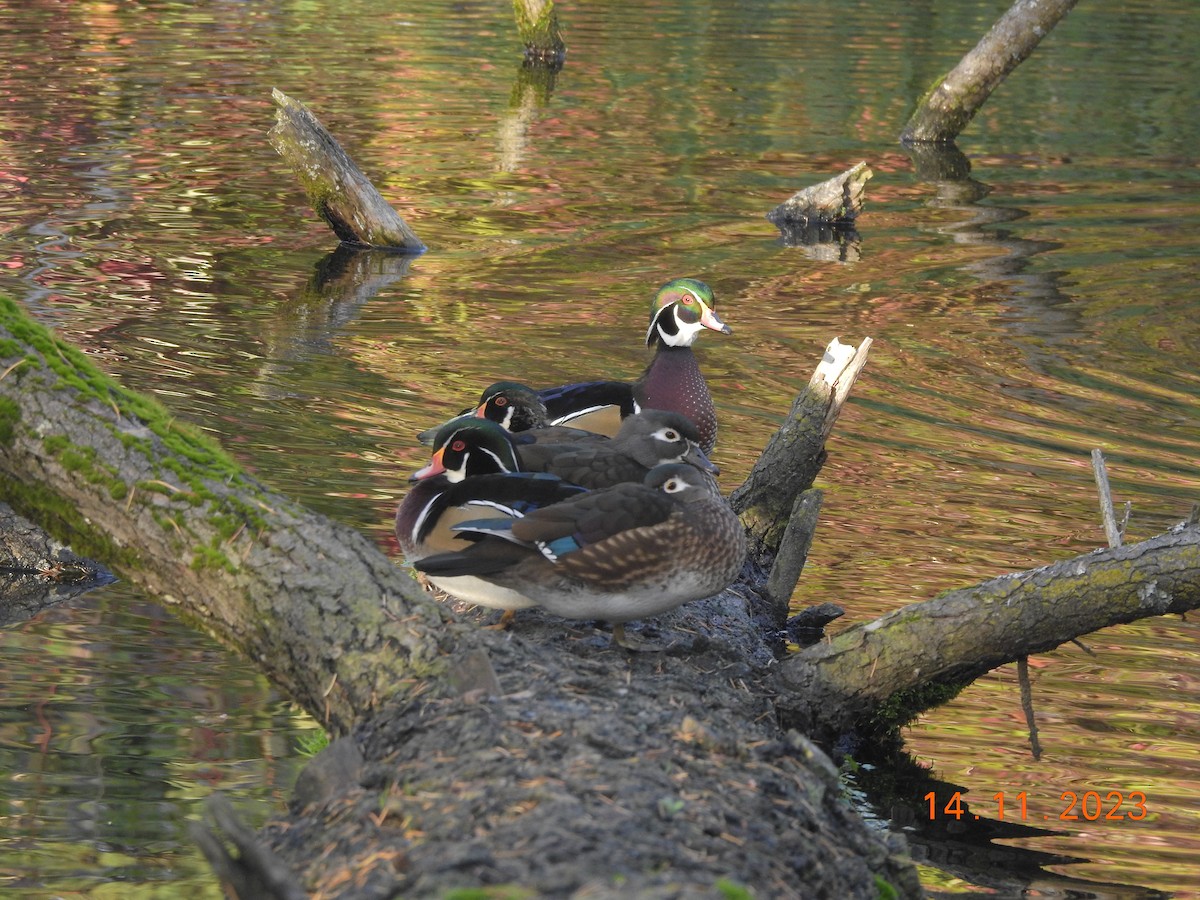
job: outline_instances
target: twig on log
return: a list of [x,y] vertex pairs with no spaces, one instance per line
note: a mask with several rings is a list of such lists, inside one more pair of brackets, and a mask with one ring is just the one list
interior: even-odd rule
[[280,108],[276,112],[276,123],[268,133],[270,142],[291,167],[304,189],[313,208],[330,226],[339,239],[349,244],[414,254],[424,252],[426,247],[349,157],[334,138],[305,106],[274,88],[271,95]]
[[1042,39],[1075,5],[1076,0],[1016,0],[1012,7],[1000,18],[972,50],[920,100],[899,138],[905,143],[953,141],[1004,78],[1033,52]]
[[1113,504],[1106,466],[1102,451],[1097,448],[1092,450],[1091,457],[1095,480],[1097,485],[1102,521],[1109,547],[1119,547],[1122,543],[1122,533],[1116,522]]
[[527,65],[534,65],[556,70],[562,67],[566,53],[566,46],[561,35],[553,0],[513,0],[514,12],[519,33],[524,45],[524,57]]

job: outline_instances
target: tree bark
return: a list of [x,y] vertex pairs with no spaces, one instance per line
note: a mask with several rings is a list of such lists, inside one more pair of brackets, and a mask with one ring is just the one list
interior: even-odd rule
[[768,569],[779,552],[797,497],[811,487],[824,460],[824,446],[854,383],[865,364],[872,341],[868,337],[856,348],[834,340],[828,347],[807,388],[796,398],[786,419],[770,441],[744,483],[731,494],[730,503],[743,520],[751,539],[751,557]]
[[343,150],[336,140],[303,104],[274,88],[272,95],[278,106],[275,125],[268,133],[271,143],[293,170],[304,189],[313,208],[330,226],[340,240],[350,244],[415,254],[424,252],[426,247]]
[[952,142],[1004,78],[1033,52],[1042,39],[1075,6],[1076,0],[1017,0],[954,69],[937,82],[920,101],[901,134],[901,142]]
[[[951,591],[931,601],[907,606],[810,647],[781,663],[778,673],[781,690],[791,695],[780,702],[794,717],[796,728],[810,724],[809,735],[826,736],[878,717],[886,728],[894,728],[924,709],[946,699],[946,690],[961,687],[992,669],[1027,655],[1045,652],[1075,638],[1109,626],[1172,613],[1180,614],[1200,607],[1200,528],[1182,525],[1172,532],[1135,544],[1101,550],[1029,571],[1002,576],[967,589]],[[885,707],[899,696],[906,699],[891,710]]]

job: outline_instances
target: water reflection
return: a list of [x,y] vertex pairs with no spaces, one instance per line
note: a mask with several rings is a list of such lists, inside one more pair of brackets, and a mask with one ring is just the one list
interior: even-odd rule
[[[8,63],[0,73],[0,286],[125,381],[215,435],[274,487],[389,542],[390,516],[421,453],[414,436],[502,376],[547,385],[599,374],[632,378],[645,364],[641,335],[652,287],[689,273],[712,283],[735,339],[698,348],[723,421],[716,459],[736,485],[832,337],[875,339],[871,360],[830,443],[822,519],[796,603],[838,602],[849,625],[935,593],[1101,545],[1087,452],[1104,447],[1118,501],[1133,500],[1135,538],[1186,516],[1200,483],[1195,285],[1200,275],[1197,106],[1200,33],[1181,0],[1082,3],[992,100],[959,142],[992,192],[980,198],[968,172],[924,182],[894,141],[916,97],[996,16],[995,4],[616,2],[570,9],[568,66],[544,82],[522,68],[507,9],[471,1],[403,8],[377,0],[349,5],[30,3],[0,5]],[[203,866],[176,836],[214,783],[245,791],[251,819],[285,797],[293,751],[283,735],[303,728],[246,669],[140,598],[121,594],[5,631],[0,656],[8,681],[0,741],[7,800],[0,867],[31,890],[91,888],[109,877],[216,895]],[[1094,635],[1095,659],[1069,647],[1033,661],[1044,760],[1031,762],[1012,673],[1000,670],[912,728],[908,747],[941,778],[986,798],[1003,789],[1054,800],[1068,787],[1144,788],[1155,803],[1153,828],[1091,827],[1012,839],[1083,878],[1187,891],[1197,882],[1195,812],[1200,806],[1197,626],[1160,620]],[[266,140],[275,85],[311,105],[434,251],[396,271],[357,272],[358,257],[326,260],[345,280],[314,274],[332,241]],[[762,214],[787,194],[865,158],[876,174],[855,250],[836,263],[783,245]],[[313,64],[316,38],[338,49]]]
[[[1078,339],[1084,333],[1071,297],[1059,287],[1062,273],[1030,265],[1034,257],[1062,247],[1061,242],[1030,239],[995,226],[1027,217],[1029,212],[1014,207],[994,204],[979,205],[993,191],[972,176],[970,162],[953,141],[939,144],[911,144],[904,147],[913,162],[915,178],[933,188],[936,195],[928,201],[930,208],[962,212],[966,218],[938,223],[935,230],[969,246],[981,246],[990,251],[983,258],[962,265],[961,270],[974,276],[983,284],[1001,288],[1006,305],[1019,313],[1008,321],[1015,330],[1041,340],[1050,346],[1069,339]],[[1048,350],[1040,347],[1036,355],[1044,356]]]

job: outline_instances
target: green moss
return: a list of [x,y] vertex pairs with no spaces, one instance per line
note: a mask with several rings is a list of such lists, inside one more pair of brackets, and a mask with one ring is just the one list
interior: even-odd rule
[[223,569],[230,573],[236,572],[236,568],[225,552],[223,544],[219,537],[214,537],[209,544],[195,547],[191,567],[194,571],[201,571],[205,569]]
[[922,712],[950,701],[974,679],[965,679],[960,681],[950,680],[930,683],[918,688],[897,692],[876,707],[868,729],[875,734],[887,734],[896,731],[913,720]]
[[14,401],[6,397],[0,397],[0,446],[6,446],[10,445],[15,435],[16,427],[19,423],[21,418],[20,406]]
[[330,738],[327,732],[319,729],[315,729],[309,732],[298,735],[296,741],[296,748],[300,756],[312,758],[329,746]]
[[41,484],[29,483],[0,474],[0,494],[18,513],[34,519],[51,534],[70,546],[78,554],[102,562],[110,568],[139,568],[139,557],[135,550],[118,546],[103,532],[84,519],[79,513],[74,504],[52,492]]
[[885,879],[879,875],[875,875],[874,879],[879,900],[898,900],[899,895],[896,889]]
[[25,349],[19,342],[9,338],[0,338],[0,358],[5,360],[24,355]]
[[443,900],[525,900],[537,896],[535,892],[527,888],[514,885],[494,885],[485,887],[451,889],[443,895]]
[[722,878],[717,881],[714,886],[721,896],[730,900],[753,900],[754,894],[746,887],[728,879]]
[[[20,306],[9,298],[0,297],[0,322],[16,339],[6,339],[19,347],[28,346],[37,351],[46,365],[67,385],[117,411],[123,419],[135,418],[156,434],[170,452],[208,471],[209,477],[245,480],[241,468],[213,441],[192,426],[176,421],[168,411],[155,401],[130,391],[95,367],[87,356],[77,349],[56,339],[53,333],[26,315]],[[130,435],[114,426],[114,433],[126,447],[138,446],[145,448],[147,441]]]

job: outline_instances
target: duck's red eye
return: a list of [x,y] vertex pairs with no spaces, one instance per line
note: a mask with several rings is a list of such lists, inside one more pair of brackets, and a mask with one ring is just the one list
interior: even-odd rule
[[503,407],[508,404],[508,400],[504,397],[495,397],[494,400],[495,405],[499,407]]
[[461,452],[466,449],[466,442],[461,439],[457,439],[452,442],[450,449],[457,452]]
[[690,295],[686,295],[682,298],[682,302],[687,305],[693,305],[695,302],[695,298]]

